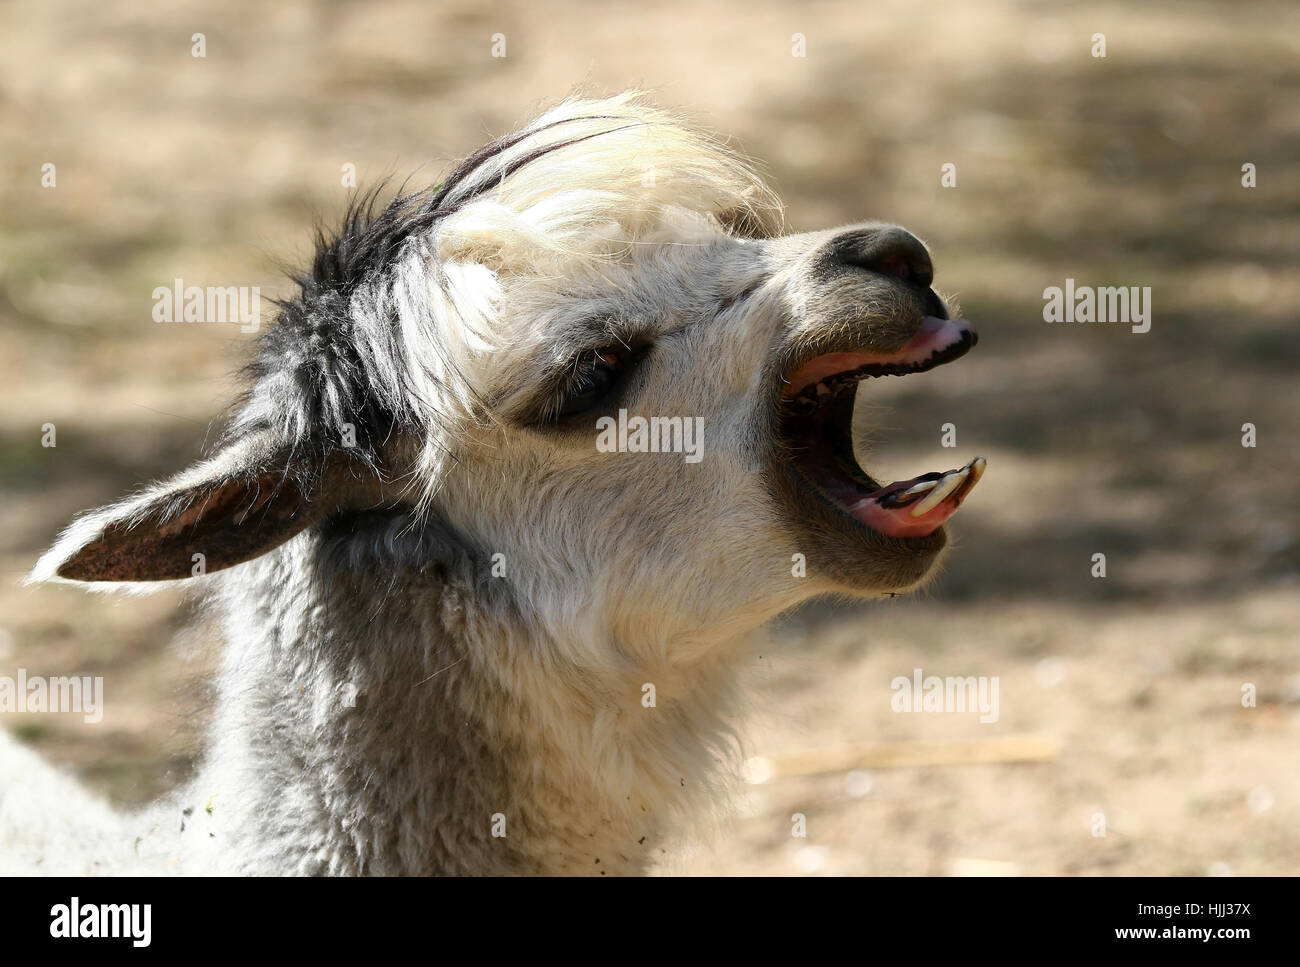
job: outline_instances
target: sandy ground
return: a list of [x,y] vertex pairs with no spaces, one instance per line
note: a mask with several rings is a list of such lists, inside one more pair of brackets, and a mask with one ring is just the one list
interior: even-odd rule
[[[743,873],[1283,874],[1300,872],[1300,544],[1297,303],[1300,299],[1300,10],[1286,3],[1159,4],[905,3],[422,4],[384,1],[364,4],[180,3],[134,13],[88,2],[8,4],[0,47],[0,487],[0,674],[104,674],[110,709],[99,726],[68,716],[5,716],[2,723],[124,804],[139,803],[185,777],[199,748],[213,642],[176,594],[123,600],[16,583],[68,517],[193,460],[231,388],[243,338],[236,326],[155,325],[150,292],[174,279],[285,291],[278,262],[305,256],[313,221],[343,207],[342,165],[355,165],[360,183],[393,174],[432,181],[446,163],[579,85],[598,92],[639,85],[724,132],[766,164],[798,230],[878,216],[905,224],[934,245],[940,288],[957,296],[982,337],[971,358],[923,378],[873,386],[865,406],[879,450],[870,465],[888,480],[986,453],[991,470],[954,525],[958,545],[941,579],[923,596],[849,608],[819,605],[787,619],[754,646],[750,776],[777,775],[746,787],[736,814],[663,861],[665,871]],[[1044,323],[1042,290],[1072,277],[1081,284],[1151,286],[1152,331]],[[981,724],[976,713],[894,713],[890,681],[913,672],[999,679],[999,720]],[[847,748],[879,758],[881,743],[939,743],[942,749],[994,748],[1003,739],[1051,751],[1041,762],[852,767]],[[957,451],[937,461],[942,423],[957,423]],[[57,426],[57,448],[39,445],[45,423]],[[956,165],[957,187],[940,187],[943,164]],[[191,57],[193,33],[204,32],[208,56]],[[1245,422],[1257,426],[1258,446],[1240,446]],[[1095,553],[1107,555],[1107,577],[1090,576]],[[799,775],[817,755],[838,768]],[[1256,165],[1258,187],[1241,187],[1245,163]],[[1089,55],[1097,32],[1106,34],[1107,57]],[[506,58],[490,56],[495,33],[506,35]],[[56,187],[41,187],[43,164],[56,165]],[[793,34],[806,37],[807,57],[791,56]]]

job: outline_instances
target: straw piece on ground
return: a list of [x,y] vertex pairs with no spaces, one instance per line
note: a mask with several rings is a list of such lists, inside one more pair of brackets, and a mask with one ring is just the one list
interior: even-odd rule
[[963,741],[911,741],[872,743],[826,749],[814,749],[751,760],[747,771],[751,782],[761,782],[776,778],[863,769],[909,766],[1047,762],[1056,760],[1061,755],[1061,744],[1055,737],[1036,734],[1024,734]]

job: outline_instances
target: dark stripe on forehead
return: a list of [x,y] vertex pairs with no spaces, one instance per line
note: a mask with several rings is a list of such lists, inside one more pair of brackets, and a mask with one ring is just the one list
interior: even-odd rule
[[[640,126],[645,122],[637,122],[540,147],[512,161],[502,168],[496,181],[497,185],[528,164],[554,151],[596,138],[605,136],[634,127]],[[480,197],[483,192],[496,185],[484,185],[480,187],[479,191],[440,208],[436,214],[440,217],[453,213],[468,203]]]
[[382,183],[354,199],[345,214],[341,228],[334,234],[318,233],[317,250],[310,272],[297,278],[306,299],[328,291],[349,295],[362,281],[387,267],[408,239],[429,230],[440,220],[489,191],[518,170],[556,150],[645,123],[639,122],[541,146],[504,165],[497,178],[487,180],[472,192],[448,204],[448,199],[486,164],[527,139],[564,124],[581,121],[618,120],[616,116],[586,115],[558,120],[541,127],[518,132],[489,143],[461,162],[440,185],[393,198],[378,215],[373,210],[384,187]]
[[[271,377],[282,380],[269,410],[258,417],[268,425],[291,425],[336,441],[343,424],[350,423],[357,438],[357,456],[374,460],[380,443],[396,426],[415,425],[413,413],[430,409],[409,373],[390,318],[385,329],[370,333],[367,353],[360,352],[353,329],[350,299],[357,287],[387,270],[408,240],[432,228],[438,221],[499,185],[503,179],[550,152],[644,122],[640,122],[536,147],[502,165],[495,176],[455,197],[483,167],[528,139],[558,126],[580,121],[622,120],[616,116],[587,115],[563,119],[492,141],[460,163],[440,186],[398,195],[376,213],[383,183],[357,196],[349,205],[339,229],[333,233],[318,231],[316,252],[309,270],[294,276],[301,289],[297,297],[282,302],[277,322],[258,337],[256,354],[245,372],[251,386]],[[428,266],[436,285],[443,283],[439,265]],[[456,362],[449,355],[442,360],[442,369],[454,372]],[[443,348],[432,343],[429,353],[443,354]]]
[[[481,166],[490,159],[507,151],[526,139],[563,124],[571,123],[576,121],[617,120],[617,116],[599,115],[586,115],[560,119],[536,129],[527,129],[493,141],[479,149],[462,161],[445,180],[431,199],[431,204],[437,206],[442,204],[450,193],[458,187]],[[555,144],[550,149],[562,147],[564,144]],[[544,154],[546,150],[540,150],[537,156]]]

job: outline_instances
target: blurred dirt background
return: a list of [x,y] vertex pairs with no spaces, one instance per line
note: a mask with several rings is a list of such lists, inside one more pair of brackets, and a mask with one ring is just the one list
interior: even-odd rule
[[[198,750],[214,641],[177,594],[121,600],[63,588],[19,588],[19,579],[70,516],[189,463],[231,392],[244,338],[236,326],[153,323],[155,285],[262,285],[264,297],[287,291],[279,265],[307,257],[313,222],[343,208],[342,165],[355,164],[361,186],[392,173],[432,182],[448,163],[579,86],[599,94],[637,85],[722,132],[765,163],[799,231],[872,217],[898,221],[933,243],[939,288],[957,296],[982,338],[972,357],[922,378],[869,385],[864,407],[878,428],[877,478],[895,479],[987,454],[991,469],[953,525],[958,545],[941,579],[924,595],[847,608],[820,604],[782,622],[753,652],[752,778],[792,761],[797,772],[747,786],[735,815],[663,859],[664,871],[698,873],[1292,874],[1300,871],[1300,445],[1300,272],[1300,8],[1283,2],[1033,3],[516,2],[214,3],[129,4],[6,2],[0,45],[0,571],[0,674],[104,674],[109,708],[98,727],[70,715],[6,716],[1,723],[123,804],[137,804],[185,778]],[[1060,749],[1037,763],[910,765],[796,774],[811,753],[886,742],[981,748],[1020,736]],[[1080,284],[1152,286],[1153,329],[1044,323],[1042,289],[1071,277]],[[888,683],[913,672],[1000,677],[1000,720],[980,725],[975,714],[894,714]],[[939,426],[958,425],[957,451],[940,450]],[[1090,576],[1092,554],[1107,554],[1108,577]],[[942,164],[956,165],[957,188],[939,187]],[[1242,187],[1242,164],[1257,165],[1258,188]],[[40,446],[44,423],[57,425],[57,448]],[[1245,422],[1258,427],[1258,447],[1240,445]],[[57,187],[41,187],[44,163],[56,164]],[[791,836],[792,814],[805,814],[807,837]],[[1105,33],[1107,57],[1092,57],[1093,34]],[[495,33],[506,35],[506,58],[490,56]],[[190,56],[196,32],[206,35],[206,58]],[[793,34],[805,35],[807,57],[792,57]],[[1245,683],[1256,686],[1257,706],[1242,707]]]

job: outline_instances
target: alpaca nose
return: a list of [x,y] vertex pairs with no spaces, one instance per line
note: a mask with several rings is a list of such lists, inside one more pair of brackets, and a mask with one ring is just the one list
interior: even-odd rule
[[892,226],[887,228],[856,230],[839,236],[831,242],[828,254],[830,263],[858,268],[897,279],[927,289],[933,281],[933,267],[928,250],[920,240],[902,228]]

